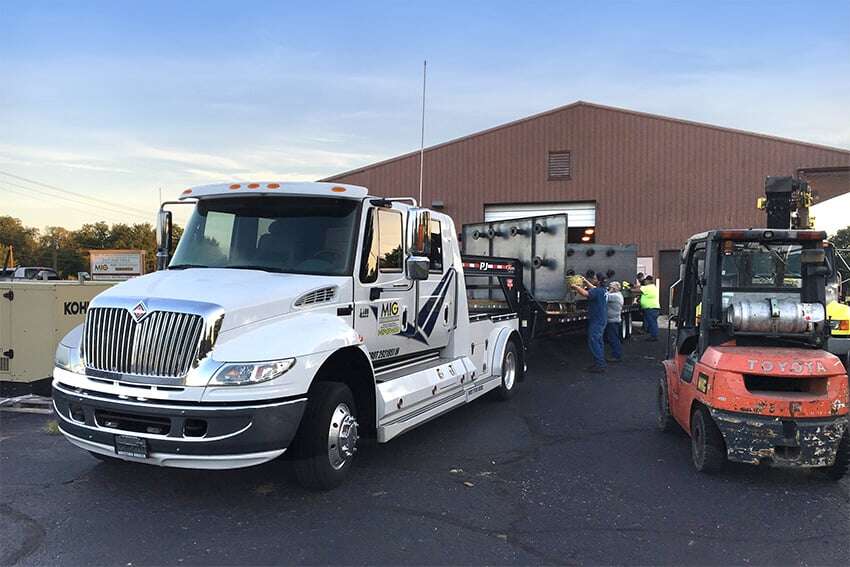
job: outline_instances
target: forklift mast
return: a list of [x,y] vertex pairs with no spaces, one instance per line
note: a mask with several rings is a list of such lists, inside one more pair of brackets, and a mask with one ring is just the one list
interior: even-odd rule
[[811,208],[814,203],[814,195],[808,182],[794,177],[787,176],[783,177],[765,177],[765,197],[759,198],[757,208],[767,211],[767,228],[776,229],[785,229],[806,230],[814,228],[814,218],[811,214]]

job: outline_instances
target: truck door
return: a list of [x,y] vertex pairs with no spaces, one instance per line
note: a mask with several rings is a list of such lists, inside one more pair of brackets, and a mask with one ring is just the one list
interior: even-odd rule
[[406,277],[404,266],[405,255],[404,236],[405,218],[400,210],[388,207],[368,207],[365,211],[363,245],[358,273],[355,277],[355,329],[363,337],[375,364],[429,349],[427,340],[416,332],[414,321],[416,284]]
[[420,282],[419,302],[417,318],[419,333],[427,342],[429,348],[443,348],[448,344],[450,335],[454,327],[457,274],[449,261],[444,260],[444,250],[450,250],[451,237],[443,234],[443,224],[439,219],[431,217],[430,238],[431,242],[429,278]]

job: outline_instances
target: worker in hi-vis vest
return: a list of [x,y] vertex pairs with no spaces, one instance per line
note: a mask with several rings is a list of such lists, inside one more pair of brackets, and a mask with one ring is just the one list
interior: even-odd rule
[[654,282],[654,278],[650,275],[646,275],[642,280],[638,279],[635,283],[633,291],[640,294],[639,304],[643,312],[645,330],[649,335],[647,340],[654,341],[658,341],[659,330],[657,320],[660,311],[659,294],[658,288]]

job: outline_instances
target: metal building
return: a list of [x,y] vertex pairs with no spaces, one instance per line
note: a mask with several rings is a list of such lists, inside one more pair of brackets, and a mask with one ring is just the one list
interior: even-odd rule
[[[755,208],[756,199],[763,194],[764,178],[769,175],[794,175],[802,168],[821,201],[850,191],[850,151],[846,150],[579,101],[558,108],[427,148],[424,154],[423,204],[444,209],[458,224],[565,211],[569,216],[571,241],[594,240],[615,243],[636,243],[650,270],[669,275],[675,254],[687,236],[709,228],[762,226],[764,213]],[[326,180],[364,185],[377,195],[417,196],[419,183],[419,151],[332,176]]]

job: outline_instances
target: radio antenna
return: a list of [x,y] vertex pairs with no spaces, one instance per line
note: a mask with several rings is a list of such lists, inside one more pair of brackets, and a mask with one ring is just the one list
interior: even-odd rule
[[419,205],[422,206],[423,192],[424,157],[424,144],[425,122],[425,104],[426,88],[427,66],[427,60],[423,60],[423,76],[422,99],[421,133],[420,146],[420,165],[419,188]]

